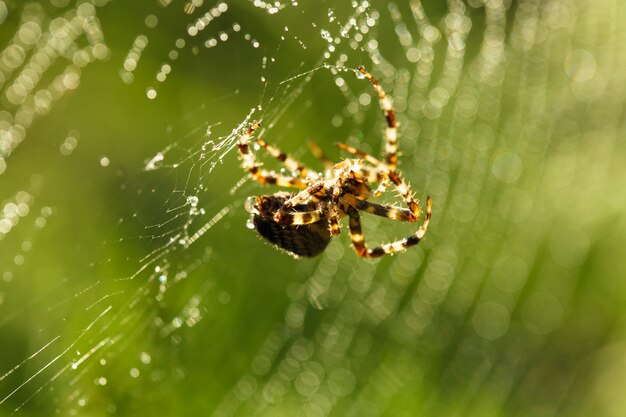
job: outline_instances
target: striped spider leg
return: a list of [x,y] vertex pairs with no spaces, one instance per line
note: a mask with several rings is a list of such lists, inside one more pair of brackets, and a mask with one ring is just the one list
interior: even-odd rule
[[[250,173],[253,179],[262,184],[274,184],[279,186],[302,189],[307,187],[308,183],[305,178],[312,172],[316,178],[318,176],[298,161],[292,158],[259,138],[255,140],[260,146],[277,159],[293,172],[297,172],[300,177],[285,176],[281,174],[277,174],[261,169],[254,155],[250,150],[249,143],[251,138],[254,133],[261,125],[261,121],[255,121],[251,125],[242,135],[237,144],[243,163],[244,168]],[[284,223],[288,223],[296,225],[310,224],[319,220],[320,216],[319,210],[313,210],[309,212],[297,212],[292,215],[288,214]]]
[[[301,178],[276,174],[260,168],[261,166],[254,155],[250,150],[249,142],[253,134],[261,125],[261,121],[255,121],[244,132],[241,136],[237,144],[240,155],[243,161],[243,168],[249,172],[254,180],[262,184],[271,184],[286,187],[303,189],[307,187],[307,182]],[[297,162],[289,158],[289,164],[296,166],[301,165]],[[287,161],[286,155],[283,162]]]
[[360,217],[357,210],[361,210],[376,215],[386,217],[391,219],[412,222],[416,222],[421,214],[421,208],[419,204],[414,198],[409,187],[395,170],[393,171],[384,163],[364,152],[348,145],[340,143],[336,146],[350,153],[358,156],[373,165],[392,182],[409,208],[408,210],[364,201],[359,201],[355,207],[351,207],[348,211],[350,232],[353,246],[359,255],[372,258],[404,250],[409,247],[417,244],[422,239],[426,232],[431,218],[432,204],[430,197],[427,197],[426,217],[417,232],[404,239],[382,245],[369,249],[365,243],[360,222]]
[[[427,197],[426,217],[423,223],[415,233],[403,239],[377,246],[373,248],[368,248],[364,240],[359,214],[356,208],[350,207],[348,211],[349,219],[349,226],[352,243],[358,255],[363,257],[372,258],[379,257],[383,255],[403,251],[410,247],[419,243],[426,233],[431,216],[432,206],[430,197]],[[390,217],[385,213],[385,217]],[[387,206],[385,209],[389,209]]]
[[398,157],[398,149],[397,128],[398,124],[396,120],[392,99],[387,95],[378,81],[362,66],[358,66],[357,71],[370,81],[374,87],[378,95],[380,104],[383,110],[387,125],[384,138],[385,146],[385,161],[390,170],[394,171],[396,169]]

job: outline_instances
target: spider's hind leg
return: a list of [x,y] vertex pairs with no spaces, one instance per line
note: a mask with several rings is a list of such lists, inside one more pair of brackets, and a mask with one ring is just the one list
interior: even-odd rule
[[378,187],[373,194],[377,197],[383,194],[390,183],[388,172],[391,170],[388,166],[371,155],[358,149],[343,143],[336,143],[337,147],[361,158],[373,165],[374,169],[365,167],[361,167],[362,175],[365,176],[370,183],[376,182],[380,183]]
[[396,171],[391,169],[384,163],[378,160],[372,156],[366,153],[348,145],[342,143],[338,143],[337,146],[342,149],[347,151],[364,159],[375,166],[383,177],[383,181],[391,181],[399,192],[407,205],[416,218],[420,216],[421,210],[420,205],[415,199],[411,192],[410,188]]
[[363,211],[374,215],[388,218],[392,220],[411,222],[416,222],[418,219],[411,210],[401,208],[389,205],[385,205],[374,203],[364,200],[357,200],[357,208]]
[[404,239],[377,246],[371,249],[367,247],[364,238],[360,221],[360,217],[357,210],[351,207],[348,211],[350,233],[353,246],[358,255],[363,257],[372,258],[379,257],[384,255],[403,251],[412,246],[418,244],[426,233],[431,216],[432,205],[429,197],[427,203],[426,217],[424,221],[417,231],[413,234]]

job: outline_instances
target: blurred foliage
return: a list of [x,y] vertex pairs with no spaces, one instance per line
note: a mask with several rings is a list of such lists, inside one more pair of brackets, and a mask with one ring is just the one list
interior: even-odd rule
[[[623,315],[626,298],[625,148],[623,119],[626,11],[619,0],[594,4],[573,0],[468,0],[352,3],[239,1],[227,3],[148,1],[139,2],[46,0],[31,2],[0,0],[0,415],[124,415],[410,416],[417,415],[622,416],[626,411],[626,338]],[[315,167],[305,142],[312,138],[336,161],[341,155],[331,144],[343,139],[375,154],[380,149],[384,121],[370,85],[335,67],[367,65],[394,99],[400,123],[401,170],[419,197],[433,196],[434,217],[425,241],[404,254],[373,261],[359,259],[350,248],[346,229],[318,259],[291,259],[246,229],[245,197],[275,191],[245,180],[233,144],[233,130],[254,118],[264,118],[264,138]],[[363,225],[370,244],[411,234],[415,227],[367,217]],[[399,201],[392,193],[384,201]]]

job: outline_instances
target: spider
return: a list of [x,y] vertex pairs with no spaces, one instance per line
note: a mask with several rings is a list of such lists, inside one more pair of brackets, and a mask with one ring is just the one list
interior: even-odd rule
[[[368,79],[376,91],[386,119],[384,162],[360,150],[342,143],[336,146],[359,158],[345,160],[333,165],[315,143],[310,142],[311,151],[325,165],[324,175],[310,169],[260,138],[256,138],[256,143],[281,162],[292,172],[292,176],[280,174],[262,169],[249,145],[253,135],[261,125],[261,121],[255,121],[243,132],[238,141],[238,148],[244,169],[259,183],[299,189],[299,192],[278,192],[274,194],[249,198],[245,206],[250,213],[253,226],[261,236],[277,247],[295,256],[313,257],[323,252],[332,237],[341,233],[340,219],[348,215],[352,245],[359,256],[371,258],[402,251],[419,243],[426,233],[431,216],[432,202],[427,196],[425,219],[415,233],[403,239],[370,248],[365,243],[362,230],[359,211],[400,221],[415,222],[419,219],[421,209],[408,184],[404,182],[396,168],[398,156],[397,124],[391,98],[387,95],[379,83],[362,65],[356,70],[359,77]],[[409,209],[367,201],[382,194],[392,183]],[[373,192],[371,186],[378,182],[377,190]]]

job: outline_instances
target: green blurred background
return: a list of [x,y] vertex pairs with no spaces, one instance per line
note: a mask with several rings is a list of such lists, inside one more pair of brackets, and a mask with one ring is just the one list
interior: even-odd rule
[[[626,10],[620,0],[591,4],[576,0],[369,2],[138,1],[0,0],[0,415],[403,416],[623,416],[626,412],[626,338],[623,313],[626,301],[626,179],[623,113],[626,59]],[[356,68],[361,63],[371,70],[394,100],[400,125],[401,170],[420,198],[434,198],[433,222],[423,243],[403,254],[373,261],[358,258],[350,247],[346,228],[317,259],[292,259],[261,240],[246,227],[245,197],[275,192],[246,180],[233,146],[238,132],[250,119],[264,119],[264,138],[319,169],[305,142],[313,138],[334,161],[342,157],[332,144],[340,139],[376,154],[381,148],[384,123],[371,85],[339,67]],[[364,218],[365,238],[372,244],[411,234],[416,226]],[[380,201],[399,202],[392,192]],[[266,157],[267,167],[280,168]]]

